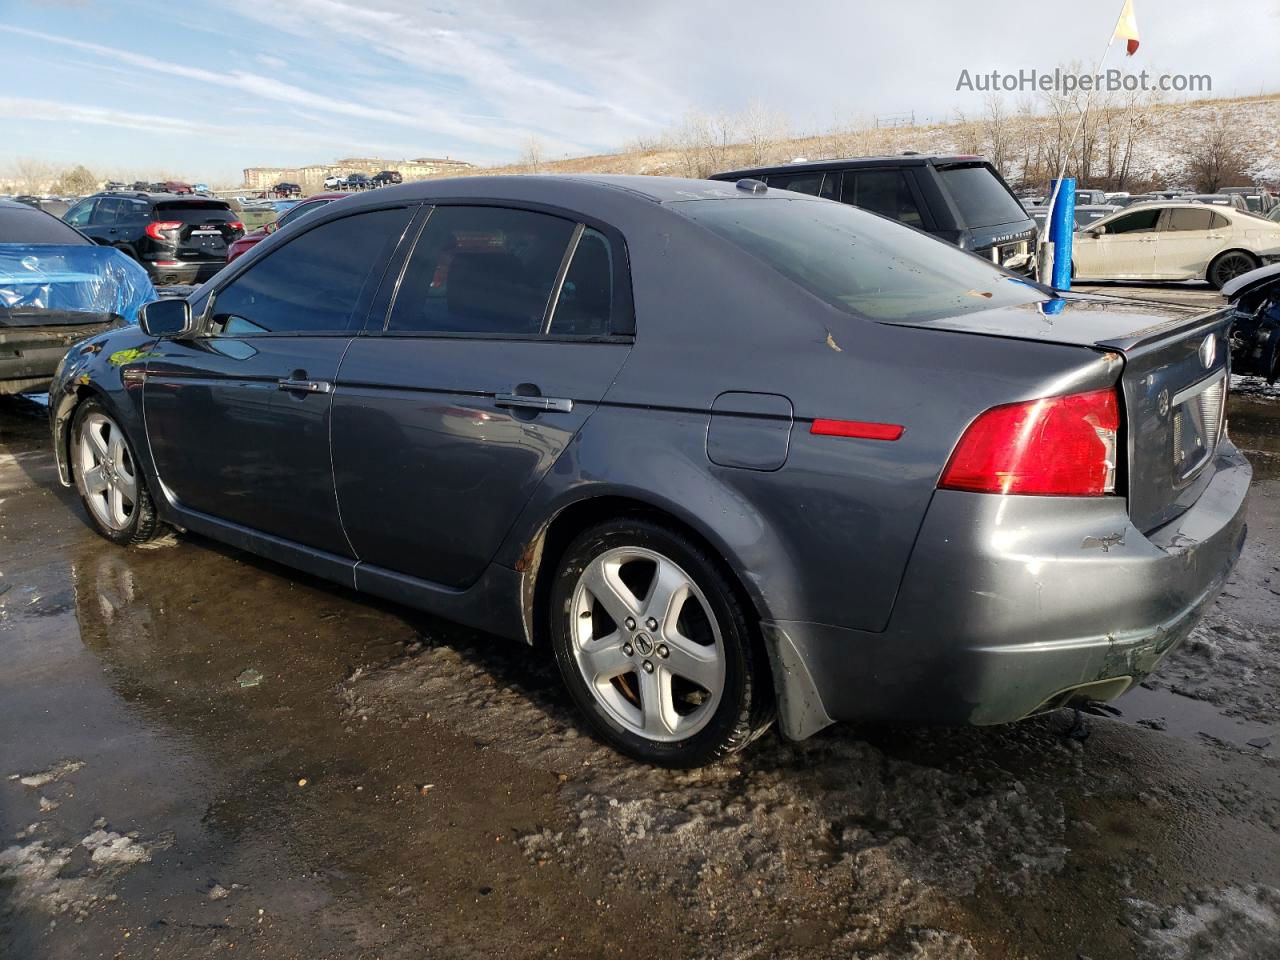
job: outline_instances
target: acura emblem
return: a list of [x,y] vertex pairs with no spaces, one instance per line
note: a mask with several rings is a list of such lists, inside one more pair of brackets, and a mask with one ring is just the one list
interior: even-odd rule
[[1200,359],[1204,368],[1208,369],[1213,365],[1216,353],[1216,339],[1213,334],[1209,334],[1203,340],[1198,351]]

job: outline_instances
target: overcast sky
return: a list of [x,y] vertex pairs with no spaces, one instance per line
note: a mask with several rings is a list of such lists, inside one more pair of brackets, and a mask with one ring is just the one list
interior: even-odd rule
[[[753,100],[784,114],[797,133],[828,128],[838,121],[914,112],[918,118],[943,118],[980,107],[981,94],[955,91],[960,71],[1047,69],[1074,59],[1091,63],[1102,52],[1122,3],[1117,0],[1078,0],[1073,6],[1012,0],[893,3],[844,0],[714,3],[666,0],[233,0],[199,4],[160,0],[0,0],[0,115],[7,128],[0,146],[0,171],[21,156],[100,169],[162,168],[197,179],[233,180],[244,166],[317,163],[345,156],[449,156],[486,164],[517,159],[536,136],[546,157],[607,151],[672,127],[689,111],[736,112]],[[1280,0],[1135,0],[1142,47],[1132,59],[1113,48],[1106,64],[1157,72],[1210,74],[1216,96],[1280,91]]]

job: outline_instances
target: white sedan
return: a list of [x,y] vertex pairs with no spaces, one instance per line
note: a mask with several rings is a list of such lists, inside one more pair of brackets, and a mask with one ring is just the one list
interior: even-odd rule
[[1073,277],[1079,281],[1102,280],[1206,280],[1218,289],[1232,278],[1280,258],[1280,225],[1232,208],[1199,203],[1157,202],[1128,207],[1096,222],[1073,236]]

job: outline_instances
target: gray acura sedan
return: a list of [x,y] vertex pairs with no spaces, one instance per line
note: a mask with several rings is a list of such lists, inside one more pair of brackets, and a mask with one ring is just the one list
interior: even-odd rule
[[707,763],[745,746],[776,718],[785,737],[804,738],[837,720],[863,720],[1003,724],[1082,699],[1112,699],[1157,666],[1215,597],[1241,550],[1250,468],[1225,433],[1229,315],[1098,296],[1059,295],[936,239],[859,209],[765,186],[645,177],[531,177],[447,179],[388,188],[332,205],[274,234],[184,300],[150,303],[138,328],[108,331],[73,348],[61,365],[49,404],[62,482],[76,485],[93,526],[119,545],[142,543],[168,525],[199,532],[291,566],[533,646],[532,656],[554,656],[571,695],[601,738],[635,758],[678,767]]

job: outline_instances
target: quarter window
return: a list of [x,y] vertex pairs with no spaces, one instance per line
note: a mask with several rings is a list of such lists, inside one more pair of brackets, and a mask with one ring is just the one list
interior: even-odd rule
[[364,318],[354,315],[366,289],[381,278],[376,268],[383,263],[409,222],[410,212],[402,208],[367,212],[324,223],[299,236],[257,262],[215,295],[211,335],[236,336],[269,333],[302,333],[341,332],[361,324]]
[[611,332],[610,320],[613,297],[613,267],[611,247],[607,238],[596,230],[588,228],[582,233],[565,276],[548,330],[551,335],[604,336]]
[[816,173],[801,173],[780,175],[776,174],[769,176],[767,182],[768,186],[816,196],[820,194],[823,182],[823,175],[820,171]]
[[[414,248],[387,327],[391,331],[475,334],[540,335],[560,270],[576,227],[572,221],[547,214],[496,207],[466,206],[440,206],[433,210]],[[599,292],[591,278],[593,261],[598,261],[598,253],[588,252],[573,279],[566,275],[564,285],[573,285],[569,299],[575,303],[562,320],[564,326],[588,325]]]

